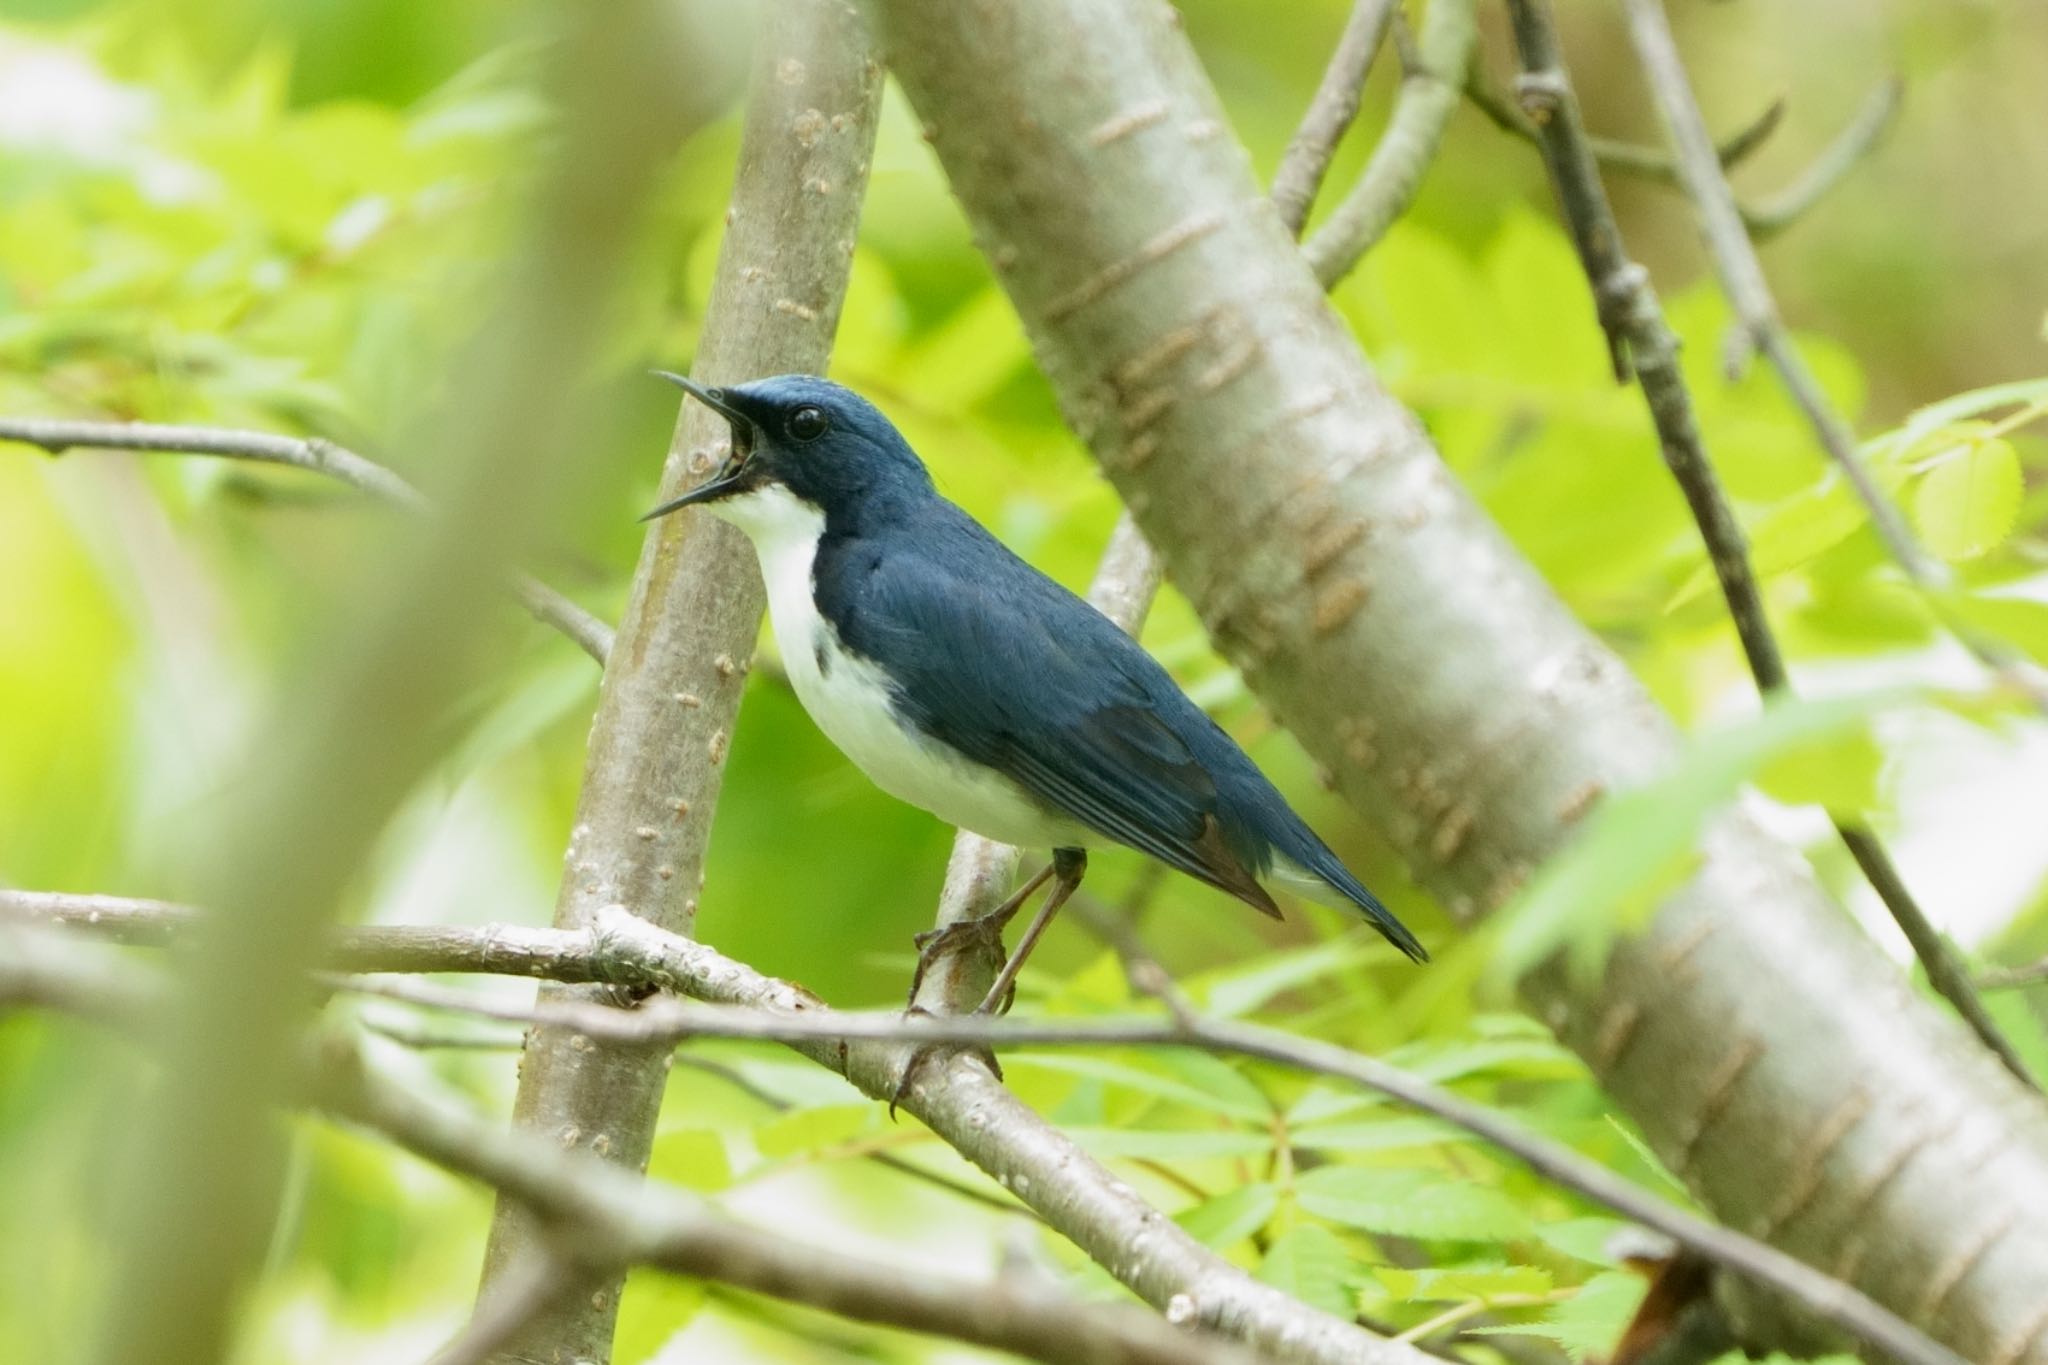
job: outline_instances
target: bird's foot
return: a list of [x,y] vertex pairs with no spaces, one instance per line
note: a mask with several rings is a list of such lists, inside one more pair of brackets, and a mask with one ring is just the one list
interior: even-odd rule
[[975,954],[990,973],[1000,972],[1007,960],[1001,933],[1012,915],[999,912],[975,918],[959,920],[939,928],[918,933],[914,938],[919,954],[906,1007],[913,1011],[918,1009],[918,996],[928,972],[946,958],[961,954]]
[[[911,1089],[921,1068],[934,1054],[959,1052],[963,1048],[956,1044],[934,1043],[920,1046],[909,1057],[891,1093],[887,1113],[892,1121],[897,1110]],[[964,1049],[981,1060],[996,1080],[1003,1080],[1003,1071],[992,1049],[979,1045]],[[905,1017],[931,1016],[930,1011],[914,1004],[905,1010]]]

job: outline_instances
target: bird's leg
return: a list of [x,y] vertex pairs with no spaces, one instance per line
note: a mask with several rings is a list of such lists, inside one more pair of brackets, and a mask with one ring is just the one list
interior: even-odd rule
[[1085,873],[1087,860],[1085,851],[1078,848],[1055,849],[1053,862],[1050,868],[1056,879],[1015,950],[1006,961],[987,994],[975,1011],[976,1015],[1005,1013],[1013,1001],[1015,981],[1025,962],[1054,916],[1079,886]]
[[[921,955],[911,990],[909,1013],[928,1013],[915,1001],[927,968],[968,941],[992,950],[1001,966],[994,984],[974,1013],[981,1016],[1006,1010],[1017,974],[1057,910],[1069,898],[1085,873],[1086,855],[1081,849],[1056,849],[1053,862],[1038,872],[992,913],[958,922],[916,936]],[[1001,931],[1033,892],[1055,875],[1057,879],[1026,931],[1015,953],[1002,961]],[[888,1105],[891,1118],[926,1059],[944,1045],[928,1044],[913,1051],[900,1076]],[[976,1048],[997,1080],[1002,1078],[1001,1068],[990,1048]]]
[[1002,931],[1026,901],[1054,872],[1055,864],[1048,864],[1029,879],[998,907],[984,915],[955,921],[942,927],[917,934],[914,941],[920,952],[906,1006],[915,1009],[918,995],[928,971],[942,959],[967,947],[977,948],[998,967],[1005,965],[1001,937]]

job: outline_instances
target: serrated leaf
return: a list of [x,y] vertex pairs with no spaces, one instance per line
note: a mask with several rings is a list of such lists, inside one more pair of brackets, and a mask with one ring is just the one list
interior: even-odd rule
[[1619,1268],[1619,1260],[1609,1249],[1617,1236],[1635,1230],[1636,1224],[1608,1217],[1587,1216],[1540,1225],[1536,1235],[1546,1244],[1575,1259],[1596,1265]]
[[1317,1224],[1302,1223],[1274,1240],[1257,1272],[1258,1279],[1319,1310],[1347,1320],[1354,1315],[1354,1297],[1349,1284],[1353,1272],[1351,1255],[1335,1234]]
[[1546,1310],[1536,1321],[1524,1324],[1467,1328],[1473,1333],[1533,1335],[1554,1341],[1579,1358],[1610,1351],[1628,1324],[1647,1290],[1647,1281],[1627,1272],[1607,1272],[1590,1279],[1575,1296]]
[[1948,429],[1948,439],[1914,489],[1912,508],[1915,525],[1930,551],[1949,561],[1976,558],[1999,546],[2012,530],[2024,496],[2024,482],[2016,449],[2000,436],[1980,436],[1968,425]]
[[1877,804],[1884,754],[1870,730],[1860,729],[1829,739],[1796,746],[1766,762],[1753,779],[1757,787],[1772,799],[1791,805],[1811,804],[1842,812],[1863,811]]
[[1488,1264],[1410,1269],[1392,1266],[1375,1267],[1374,1273],[1392,1298],[1403,1301],[1430,1300],[1444,1301],[1489,1300],[1506,1295],[1536,1295],[1548,1293],[1553,1286],[1552,1277],[1539,1266]]
[[780,1158],[818,1150],[844,1142],[874,1127],[880,1107],[870,1101],[857,1104],[825,1106],[796,1110],[777,1116],[754,1131],[754,1143],[764,1157]]
[[1296,1199],[1304,1210],[1337,1223],[1375,1232],[1430,1239],[1501,1242],[1528,1234],[1531,1224],[1522,1209],[1498,1189],[1468,1181],[1448,1179],[1435,1172],[1419,1169],[1326,1166],[1307,1172],[1296,1181]]
[[1253,1235],[1265,1226],[1279,1205],[1278,1189],[1270,1183],[1260,1182],[1240,1187],[1175,1214],[1175,1221],[1192,1237],[1210,1247],[1221,1250]]

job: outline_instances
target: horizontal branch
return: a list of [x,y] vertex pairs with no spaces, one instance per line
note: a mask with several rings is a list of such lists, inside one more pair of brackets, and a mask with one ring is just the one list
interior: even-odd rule
[[[629,1012],[575,1001],[538,1007],[507,1006],[427,983],[346,982],[348,986],[421,1004],[643,1044],[712,1037],[782,1042],[841,1059],[838,1069],[877,1098],[888,1097],[912,1048],[925,1045],[1188,1046],[1249,1057],[1361,1085],[1466,1130],[1505,1151],[1548,1180],[1669,1236],[1682,1247],[1789,1297],[1822,1319],[1906,1362],[1955,1365],[1954,1355],[1858,1291],[1775,1248],[1681,1210],[1563,1145],[1529,1132],[1506,1117],[1371,1057],[1271,1029],[1183,1014],[1168,1022],[1103,1021],[1075,1024],[968,1016],[914,1016],[833,1011],[779,982],[772,1008],[712,1009],[658,997]],[[703,1000],[733,1000],[735,980],[752,972],[702,944],[665,933],[616,908],[583,932],[493,926],[474,930],[387,926],[350,931],[336,953],[355,970],[568,973],[560,979],[654,985]],[[165,918],[157,909],[110,917],[103,902],[97,921],[84,912],[59,918],[125,929],[131,942],[140,925]],[[851,1061],[855,1042],[887,1048],[885,1084],[873,1085]],[[20,892],[3,892],[0,910],[24,908]],[[905,1099],[916,1113],[921,1084]],[[949,1071],[955,1082],[969,1072],[956,1066]]]
[[[397,473],[335,443],[319,438],[298,438],[254,431],[165,424],[0,417],[0,440],[36,446],[55,456],[76,448],[113,449],[152,453],[190,454],[281,465],[318,473],[416,514],[431,513],[431,503]],[[602,666],[609,653],[613,635],[609,626],[558,592],[528,575],[514,574],[510,589],[534,617],[572,640]]]
[[[938,1335],[1046,1361],[1097,1361],[1115,1365],[1245,1365],[1253,1358],[1233,1344],[1188,1331],[1135,1307],[1085,1302],[1024,1277],[1006,1275],[983,1281],[896,1266],[832,1251],[737,1222],[678,1190],[418,1093],[369,1066],[352,1036],[329,1032],[307,1056],[298,1087],[302,1099],[337,1117],[376,1132],[412,1154],[495,1188],[532,1210],[569,1262],[571,1279],[603,1267],[637,1264],[718,1282],[866,1322]],[[0,966],[0,1003],[22,998],[132,1027],[145,1026],[163,997],[162,980],[124,964],[80,959],[76,944],[17,934]]]
[[[913,1049],[906,1045],[820,1039],[794,1046],[875,1099],[897,1097],[903,1108],[1177,1325],[1198,1326],[1315,1365],[1424,1365],[1420,1353],[1308,1306],[1255,1278],[1197,1242],[1001,1085],[979,1062],[965,1057],[924,1065],[899,1098],[896,1092]],[[612,907],[588,931],[496,926],[468,929],[374,925],[341,930],[331,937],[327,964],[342,971],[483,972],[575,982],[604,982],[669,989],[715,1003],[806,1013],[824,1008],[814,996]],[[39,915],[97,928],[123,942],[167,942],[194,912],[147,901],[125,912],[114,899],[0,890],[0,913]]]

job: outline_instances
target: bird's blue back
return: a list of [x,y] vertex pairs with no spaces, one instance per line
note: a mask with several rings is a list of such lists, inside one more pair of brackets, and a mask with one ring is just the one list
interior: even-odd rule
[[813,570],[819,609],[837,626],[844,646],[876,662],[896,682],[899,715],[972,759],[1009,773],[1039,800],[1105,836],[1139,849],[1272,912],[1272,902],[1248,877],[1266,873],[1278,853],[1315,875],[1361,909],[1384,935],[1412,956],[1423,956],[1419,944],[1301,820],[1236,743],[1184,695],[1165,670],[1108,618],[1016,556],[922,478],[903,477],[831,508]]

